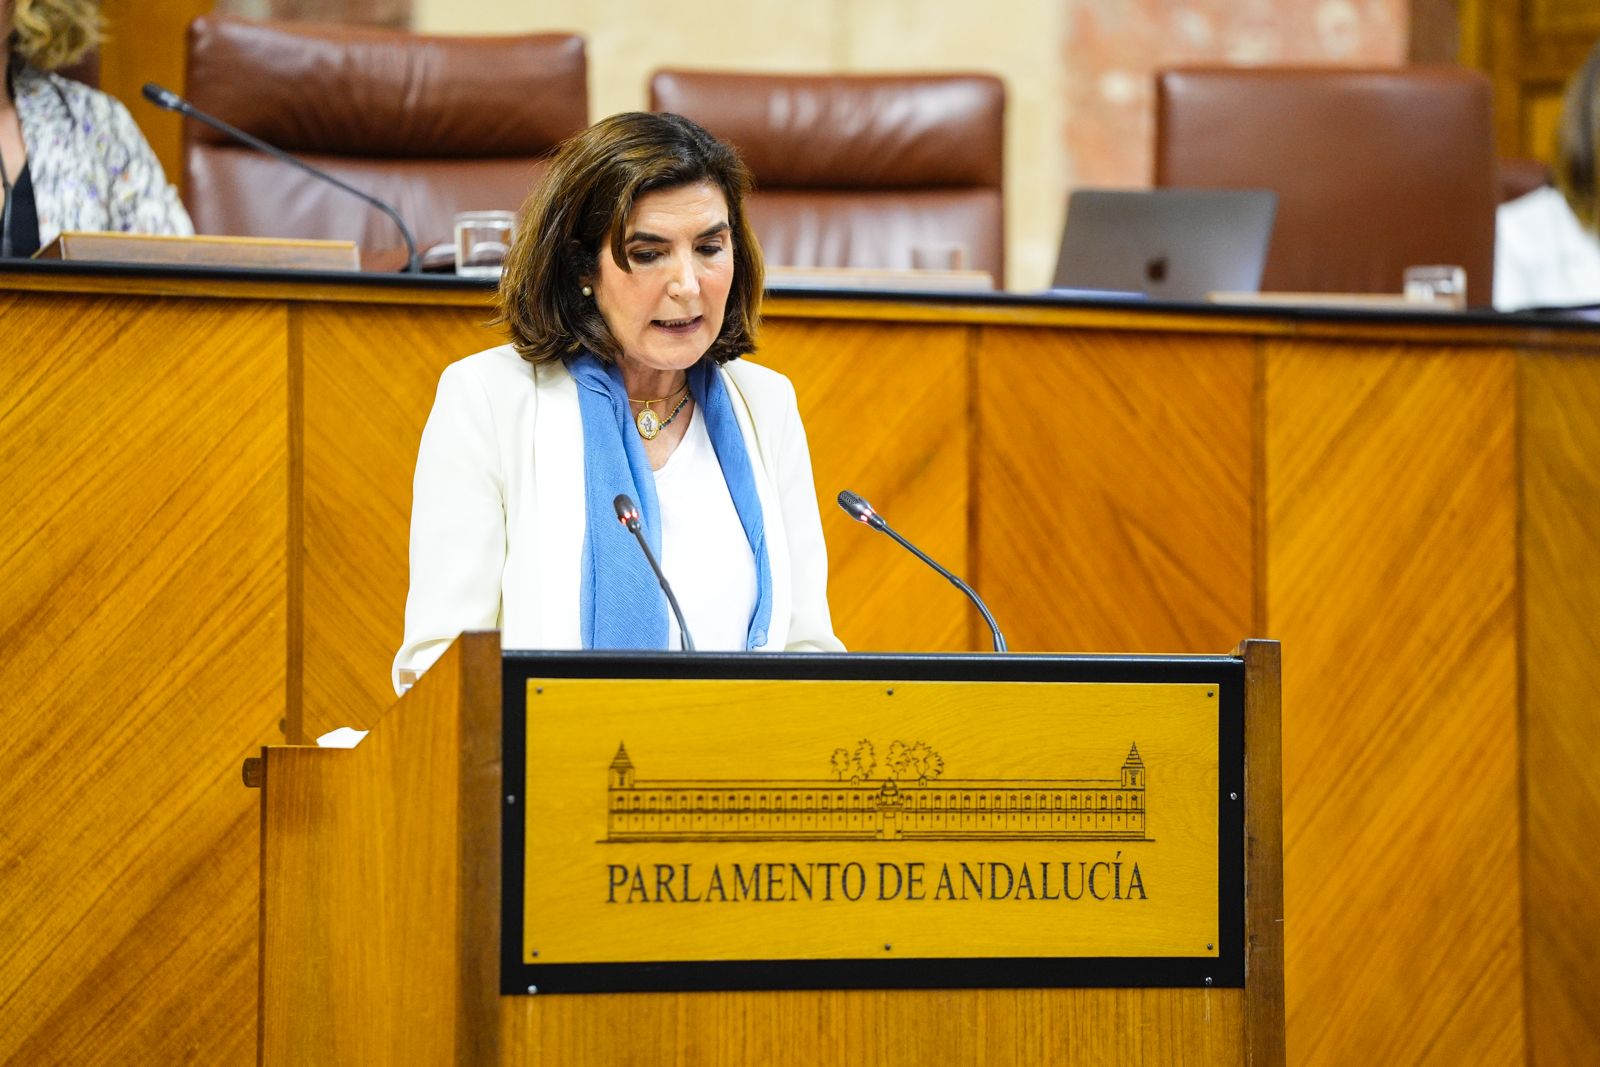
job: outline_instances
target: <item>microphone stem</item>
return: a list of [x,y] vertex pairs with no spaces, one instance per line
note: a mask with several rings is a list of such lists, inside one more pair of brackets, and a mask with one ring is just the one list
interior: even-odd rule
[[881,530],[945,578],[966,595],[979,610],[991,631],[994,652],[1008,652],[1005,640],[995,620],[987,607],[978,595],[961,579],[938,563],[910,542],[880,518]]
[[303,162],[284,151],[222,120],[198,111],[185,100],[179,110],[181,114],[210,126],[296,168],[310,172],[379,209],[394,222],[407,248],[408,258],[405,272],[418,273],[421,268],[417,246],[408,226],[393,208],[379,199],[356,188],[328,173]]
[[641,525],[635,521],[628,526],[638,542],[667,599],[678,625],[680,633],[680,650],[690,652],[696,651],[679,605],[674,594],[657,561],[644,538]]

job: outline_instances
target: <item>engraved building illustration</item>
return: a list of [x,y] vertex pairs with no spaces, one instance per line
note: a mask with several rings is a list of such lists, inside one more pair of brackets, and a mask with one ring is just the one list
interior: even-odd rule
[[713,779],[640,780],[623,743],[608,768],[607,841],[848,840],[1017,840],[1147,840],[1146,769],[1135,744],[1131,745],[1117,777],[1102,779],[993,779],[773,780]]

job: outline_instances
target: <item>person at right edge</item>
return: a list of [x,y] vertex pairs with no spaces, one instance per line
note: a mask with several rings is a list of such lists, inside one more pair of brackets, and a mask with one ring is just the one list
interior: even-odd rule
[[1567,88],[1562,117],[1554,188],[1547,185],[1501,206],[1497,213],[1493,304],[1500,311],[1510,311],[1533,307],[1567,307],[1600,304],[1600,45],[1598,41]]

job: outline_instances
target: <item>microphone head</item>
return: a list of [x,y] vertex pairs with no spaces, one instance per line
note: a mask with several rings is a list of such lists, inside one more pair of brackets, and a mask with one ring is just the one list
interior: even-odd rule
[[154,83],[146,83],[142,89],[142,95],[149,101],[159,107],[168,110],[181,112],[184,108],[185,102],[176,94]]
[[630,531],[636,531],[640,522],[639,512],[633,500],[627,494],[618,494],[614,499],[614,508],[617,518]]
[[868,502],[860,496],[849,490],[841,490],[836,498],[840,507],[857,520],[875,528],[881,528],[883,521]]

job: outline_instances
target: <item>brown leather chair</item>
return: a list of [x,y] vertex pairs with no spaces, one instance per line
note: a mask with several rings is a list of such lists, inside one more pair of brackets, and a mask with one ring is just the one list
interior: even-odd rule
[[1484,75],[1460,68],[1400,69],[1213,68],[1168,70],[1157,74],[1155,182],[1158,186],[1270,188],[1279,194],[1275,229],[1262,283],[1264,291],[1399,292],[1407,265],[1452,264],[1466,268],[1470,305],[1490,303],[1498,171],[1493,145],[1490,81]]
[[[578,36],[439,37],[343,26],[263,22],[207,15],[190,24],[186,95],[195,106],[334,174],[354,186],[392,203],[411,226],[421,246],[450,238],[456,211],[519,208],[550,149],[588,123],[584,41]],[[198,233],[355,240],[364,250],[394,249],[402,243],[390,219],[351,196],[191,120],[185,123],[185,198]]]
[[72,64],[57,68],[55,73],[98,90],[100,84],[101,58],[99,50],[95,49],[86,53]]
[[772,265],[909,268],[916,244],[958,244],[965,250],[965,267],[992,273],[998,287],[1004,283],[1003,137],[1004,87],[998,78],[983,75],[841,76],[761,75],[664,70],[650,81],[651,108],[687,116],[736,146],[753,173],[757,189],[748,209],[767,260]]
[[1505,203],[1519,198],[1544,186],[1554,184],[1554,168],[1543,160],[1526,157],[1504,157],[1498,160],[1497,197],[1498,203]]

